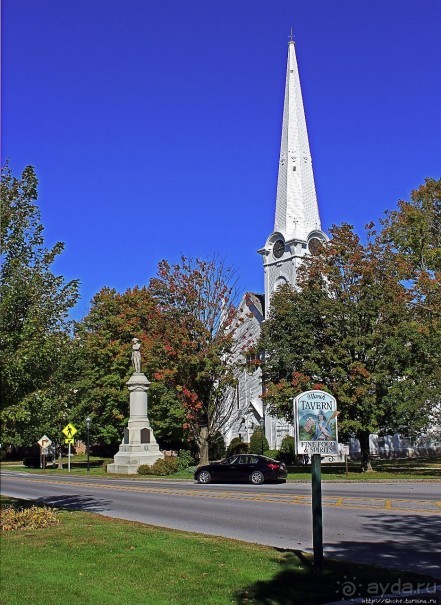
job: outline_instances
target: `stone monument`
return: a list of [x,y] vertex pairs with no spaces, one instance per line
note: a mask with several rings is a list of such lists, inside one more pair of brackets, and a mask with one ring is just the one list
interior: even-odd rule
[[132,362],[134,371],[126,384],[130,394],[130,416],[127,428],[124,429],[124,437],[112,464],[107,465],[107,473],[136,474],[139,466],[145,464],[151,465],[160,458],[164,458],[164,454],[160,451],[148,419],[148,391],[150,383],[145,375],[141,371],[141,344],[138,338],[132,338]]

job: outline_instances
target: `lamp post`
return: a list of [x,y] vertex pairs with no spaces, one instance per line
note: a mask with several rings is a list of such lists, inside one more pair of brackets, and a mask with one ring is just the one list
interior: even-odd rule
[[87,436],[87,473],[91,472],[90,471],[90,442],[89,437],[91,418],[89,417],[86,418]]
[[262,416],[260,420],[261,432],[261,453],[263,456],[264,452],[264,439],[266,438],[265,429],[266,410],[266,406],[262,401]]

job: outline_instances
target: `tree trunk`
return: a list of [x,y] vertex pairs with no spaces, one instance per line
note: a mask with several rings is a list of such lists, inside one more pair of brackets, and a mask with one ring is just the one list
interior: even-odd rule
[[62,451],[60,446],[58,456],[58,464],[57,468],[59,469],[63,469],[62,456]]
[[370,456],[369,439],[370,433],[366,431],[363,431],[358,434],[358,438],[360,443],[361,459],[361,468],[362,472],[371,472],[373,469],[370,460]]
[[202,466],[208,464],[209,464],[209,446],[208,431],[208,427],[202,427],[200,428],[198,444],[199,448],[199,454],[200,458],[198,466]]

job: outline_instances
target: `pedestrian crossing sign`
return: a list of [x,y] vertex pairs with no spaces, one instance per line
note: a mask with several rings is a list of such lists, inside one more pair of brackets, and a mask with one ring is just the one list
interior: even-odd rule
[[77,432],[78,432],[74,425],[71,423],[69,423],[63,430],[62,428],[62,432],[66,437],[68,439],[72,439]]

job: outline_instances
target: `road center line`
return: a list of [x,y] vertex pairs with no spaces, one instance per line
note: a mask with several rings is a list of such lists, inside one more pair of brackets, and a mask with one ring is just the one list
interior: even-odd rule
[[[25,481],[37,483],[51,484],[61,486],[66,485],[80,487],[87,487],[111,490],[157,494],[219,500],[235,500],[259,502],[291,506],[306,505],[311,506],[311,495],[297,495],[278,493],[247,493],[231,491],[210,491],[203,489],[197,490],[140,486],[131,486],[103,483],[90,483],[74,481],[62,481],[27,477]],[[424,500],[360,497],[324,496],[322,501],[324,506],[352,509],[360,509],[381,510],[397,514],[404,512],[427,514],[441,514],[441,502],[435,502]]]

